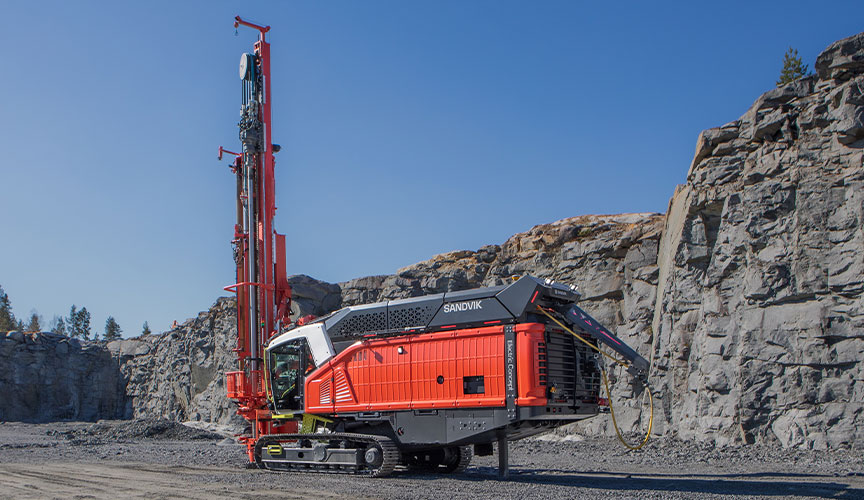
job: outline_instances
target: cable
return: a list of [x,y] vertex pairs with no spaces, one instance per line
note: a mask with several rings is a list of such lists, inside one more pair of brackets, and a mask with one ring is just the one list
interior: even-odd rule
[[630,444],[625,441],[618,427],[612,403],[612,398],[605,369],[601,373],[608,398],[609,408],[616,434],[620,442],[626,447],[631,450],[638,450],[644,446],[649,439],[653,425],[653,418],[654,414],[653,409],[653,395],[649,387],[645,384],[645,389],[648,393],[649,397],[650,416],[648,428],[645,436],[641,443],[635,446]]
[[[649,396],[649,404],[650,412],[648,429],[644,438],[639,445],[632,445],[626,442],[621,433],[617,423],[612,403],[612,396],[609,387],[605,368],[601,368],[601,373],[607,395],[610,412],[618,440],[626,447],[631,450],[638,450],[646,444],[650,437],[653,426],[653,394],[647,384],[644,386]],[[541,306],[536,307],[540,311],[559,326],[582,342],[619,365],[625,368],[629,367],[629,364],[610,355],[588,341],[555,318]]]

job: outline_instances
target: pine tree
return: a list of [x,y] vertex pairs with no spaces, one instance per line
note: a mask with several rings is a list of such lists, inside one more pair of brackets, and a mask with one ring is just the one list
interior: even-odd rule
[[7,332],[16,329],[16,321],[12,312],[11,302],[1,285],[0,288],[0,332]]
[[120,339],[120,334],[122,330],[119,325],[112,316],[109,316],[106,321],[105,327],[104,340],[108,342]]
[[142,331],[142,335],[144,336],[149,335],[152,333],[149,327],[149,325],[147,321],[146,320],[143,324]]
[[802,60],[798,55],[798,50],[789,47],[784,56],[783,63],[783,67],[781,71],[780,77],[776,83],[777,87],[779,87],[808,75],[808,66],[804,65]]
[[19,319],[17,322],[17,324],[15,330],[22,332],[26,331],[26,326],[23,321]]
[[32,332],[41,332],[41,322],[38,313],[34,311],[31,315],[29,323],[27,327],[27,331]]
[[90,325],[91,315],[84,306],[79,310],[77,310],[75,304],[70,308],[70,312],[66,322],[68,333],[70,337],[81,338],[88,341],[91,333],[91,327]]
[[56,334],[61,335],[66,335],[66,325],[63,317],[57,316],[55,315],[51,323],[51,331]]
[[86,307],[82,307],[78,313],[81,336],[88,341],[91,333],[91,328],[90,324],[91,316],[89,312]]
[[77,338],[81,335],[80,320],[78,312],[75,305],[73,304],[70,309],[69,315],[66,322],[68,326],[69,337]]

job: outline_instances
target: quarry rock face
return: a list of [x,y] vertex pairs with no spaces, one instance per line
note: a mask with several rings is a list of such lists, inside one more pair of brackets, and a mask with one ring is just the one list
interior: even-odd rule
[[[654,433],[725,445],[764,443],[803,448],[861,447],[864,442],[864,120],[864,33],[834,43],[816,59],[816,74],[762,94],[739,120],[700,133],[685,184],[676,187],[666,215],[650,213],[575,217],[535,227],[500,244],[442,254],[384,276],[369,276],[331,285],[306,276],[291,277],[294,316],[321,315],[344,306],[501,284],[525,273],[578,286],[583,298],[579,305],[652,362],[649,383],[655,393]],[[245,426],[225,396],[224,372],[235,370],[236,316],[233,299],[222,299],[205,312],[164,334],[113,342],[106,347],[59,338],[18,334],[0,339],[0,360],[12,368],[0,371],[0,393],[14,395],[0,402],[0,420],[117,418],[153,417],[210,422],[239,429]],[[649,417],[642,385],[616,368],[608,367],[618,425],[626,432],[643,432]],[[604,414],[579,425],[581,432],[613,434],[610,421]],[[51,366],[58,375],[42,375]]]
[[126,380],[125,392],[128,403],[128,418],[161,418],[182,421],[202,421],[234,428],[242,428],[243,422],[236,414],[236,407],[226,396],[224,372],[236,370],[236,358],[232,350],[236,347],[236,308],[234,299],[221,298],[208,310],[165,333],[112,342],[107,345]]
[[124,380],[119,368],[105,348],[96,342],[82,341],[46,332],[42,333],[9,332],[0,336],[0,421],[17,421],[40,422],[63,420],[96,420],[100,418],[124,418],[126,414],[126,403],[124,393]]
[[817,74],[763,94],[739,120],[701,133],[685,186],[679,186],[671,201],[660,247],[660,274],[653,324],[654,383],[664,395],[660,421],[684,438],[709,439],[722,443],[774,441],[788,447],[825,448],[864,443],[864,305],[861,294],[864,289],[864,155],[863,34],[833,44],[817,59]]

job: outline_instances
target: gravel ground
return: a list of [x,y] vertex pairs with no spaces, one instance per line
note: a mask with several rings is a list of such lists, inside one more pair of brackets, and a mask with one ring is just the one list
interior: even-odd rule
[[809,451],[753,446],[742,448],[721,448],[667,439],[655,439],[639,452],[626,451],[614,438],[570,439],[566,441],[528,440],[511,444],[511,479],[497,479],[497,457],[476,457],[466,473],[457,475],[426,475],[399,471],[390,478],[375,479],[351,476],[304,473],[276,473],[245,469],[244,448],[221,435],[171,422],[138,420],[91,423],[65,423],[43,424],[0,423],[0,498],[201,498],[393,498],[426,499],[481,498],[864,498],[864,461],[859,450]]

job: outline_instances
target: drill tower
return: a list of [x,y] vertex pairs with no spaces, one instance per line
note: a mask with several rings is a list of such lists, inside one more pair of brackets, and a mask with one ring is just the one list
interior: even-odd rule
[[254,442],[259,436],[273,432],[275,425],[268,410],[262,364],[264,347],[269,339],[289,321],[291,291],[285,271],[285,237],[272,229],[275,212],[275,154],[280,148],[272,143],[271,109],[270,46],[265,37],[271,27],[256,25],[237,16],[233,27],[245,26],[257,30],[259,35],[253,51],[242,55],[239,70],[242,86],[241,118],[238,124],[242,149],[238,154],[220,147],[219,160],[226,153],[235,157],[230,169],[236,176],[236,220],[233,243],[237,282],[224,288],[237,294],[237,315],[238,343],[236,348],[239,370],[227,374],[228,395],[239,405],[238,413],[252,424],[252,436],[245,436],[245,440]]

